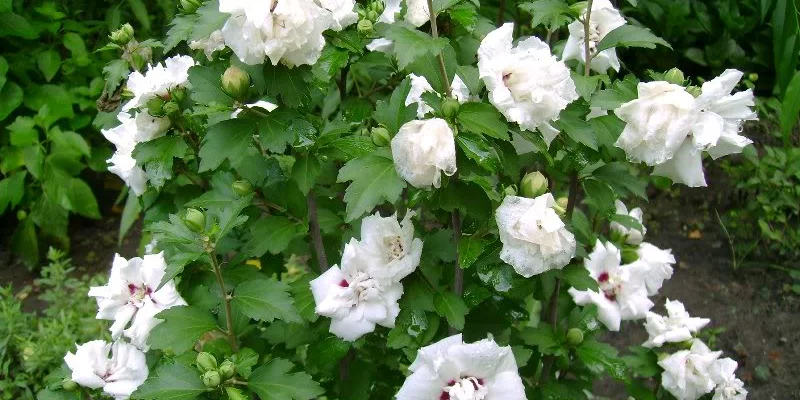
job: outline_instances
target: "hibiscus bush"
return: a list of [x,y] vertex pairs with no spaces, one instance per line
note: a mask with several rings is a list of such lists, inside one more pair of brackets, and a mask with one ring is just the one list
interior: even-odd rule
[[[164,40],[136,38],[129,26],[114,33],[109,48],[128,58],[144,47],[158,62],[111,81],[124,84],[117,125],[102,132],[116,148],[108,167],[130,187],[122,228],[140,216],[144,220],[145,256],[117,255],[107,283],[88,291],[98,304],[97,319],[108,320],[111,340],[82,343],[64,357],[67,369],[40,396],[154,399],[359,399],[440,400],[589,399],[598,379],[615,378],[637,399],[744,399],[747,393],[735,375],[736,362],[709,348],[696,335],[710,320],[692,317],[678,300],[667,301],[663,316],[650,299],[673,274],[674,255],[647,242],[641,208],[628,208],[623,201],[644,202],[650,174],[666,177],[677,185],[707,186],[702,163],[740,151],[751,142],[739,133],[744,121],[756,119],[752,90],[736,89],[744,73],[729,69],[717,77],[690,78],[676,68],[635,77],[615,50],[625,47],[644,52],[669,43],[629,20],[607,0],[582,1],[542,15],[546,1],[519,5],[535,18],[560,18],[567,25],[538,38],[533,23],[507,18],[511,2],[460,0],[268,0],[184,0]],[[621,352],[601,339],[642,322],[650,337],[644,344]]]

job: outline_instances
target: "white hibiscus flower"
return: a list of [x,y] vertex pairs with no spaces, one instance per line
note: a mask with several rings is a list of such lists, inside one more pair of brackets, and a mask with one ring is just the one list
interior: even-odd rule
[[511,348],[507,346],[501,347],[491,339],[485,339],[478,342],[468,344],[463,342],[461,333],[444,339],[438,342],[420,349],[415,360],[409,368],[412,373],[406,380],[396,396],[397,400],[443,399],[454,400],[526,400],[525,392]]
[[549,123],[558,119],[560,113],[570,103],[579,97],[567,66],[551,54],[549,46],[534,36],[520,41],[516,46],[512,46],[513,23],[507,23],[485,36],[478,50],[478,65],[480,77],[485,83],[489,93],[489,100],[509,121],[518,123],[522,129],[533,130],[540,129],[548,146],[559,132]]
[[702,164],[702,152],[706,150],[713,159],[739,152],[753,141],[739,134],[745,121],[757,119],[756,113],[750,108],[754,106],[753,94],[751,89],[733,94],[730,94],[742,77],[743,73],[733,69],[728,69],[720,76],[703,84],[700,95],[695,102],[695,108],[698,113],[691,132],[691,140],[685,140],[672,158],[656,166],[652,174],[669,177],[675,183],[682,183],[692,187],[707,186]]
[[423,120],[416,120],[405,123],[400,129],[398,133],[391,141],[391,147],[394,164],[399,175],[413,186],[422,189],[432,186],[438,188],[441,184],[441,173],[451,177],[456,171],[456,153],[454,135],[452,130],[445,120],[438,118]]
[[148,101],[156,97],[168,98],[170,91],[180,87],[186,87],[188,84],[188,70],[196,64],[192,57],[179,55],[165,59],[163,66],[161,63],[149,66],[145,74],[135,71],[130,74],[127,83],[127,89],[133,93],[134,97],[130,100],[122,107],[122,111],[128,111],[134,108],[144,109]]
[[690,350],[681,350],[659,361],[658,365],[663,368],[662,379],[662,386],[671,394],[679,400],[696,400],[713,390],[716,384],[710,375],[710,368],[720,355],[720,351],[712,352],[702,341],[695,339]]
[[642,280],[647,290],[649,296],[655,295],[662,286],[664,281],[671,278],[673,273],[673,266],[676,261],[670,249],[663,250],[647,242],[642,242],[637,249],[638,260],[628,265]]
[[82,386],[92,389],[100,389],[117,400],[127,399],[146,379],[149,373],[144,353],[131,344],[120,342],[115,342],[111,344],[101,340],[94,340],[78,346],[75,353],[69,352],[65,355],[64,360],[71,371],[71,380]]
[[717,385],[714,392],[713,400],[745,400],[747,396],[748,392],[744,387],[744,383],[734,375],[738,365],[737,362],[729,358],[717,359],[709,368],[709,374],[713,380]]
[[[601,74],[606,73],[609,68],[619,71],[620,63],[614,48],[603,50],[597,54],[596,48],[600,41],[610,32],[626,23],[619,11],[607,0],[593,0],[592,11],[590,16],[589,47],[592,58],[590,65],[591,69]],[[562,60],[580,60],[584,65],[586,61],[585,46],[585,36],[584,21],[586,17],[586,12],[584,9],[580,19],[569,24],[568,29],[570,34],[562,54]]]
[[224,40],[242,62],[252,65],[262,64],[267,57],[274,66],[281,62],[289,67],[314,64],[320,56],[325,43],[323,32],[347,21],[349,17],[339,21],[335,19],[334,13],[316,4],[314,0],[220,0],[219,12],[231,14],[222,29]]
[[[610,229],[614,232],[625,238],[625,243],[632,245],[637,245],[641,243],[646,232],[646,228],[642,225],[642,229],[638,230],[633,228],[628,228],[616,222],[610,222]],[[641,224],[643,221],[643,211],[639,207],[629,210],[621,200],[615,200],[616,214],[619,215],[625,215],[633,218]]]
[[148,347],[147,341],[150,332],[161,320],[154,317],[158,312],[176,306],[187,304],[176,290],[174,280],[157,289],[166,271],[166,263],[162,252],[156,254],[146,255],[142,258],[133,258],[127,260],[117,254],[114,259],[108,284],[104,286],[90,288],[89,296],[96,298],[99,309],[96,318],[115,321],[110,328],[113,339],[117,339],[123,335],[129,338],[134,345],[146,351]]
[[[330,332],[347,341],[354,341],[365,334],[373,331],[377,325],[393,328],[400,310],[398,302],[403,293],[403,286],[399,283],[387,283],[370,275],[362,264],[355,263],[343,264],[342,269],[335,265],[318,277],[310,282],[312,293],[316,303],[315,310],[317,314],[331,318]],[[355,251],[350,245],[346,245],[344,252]]]
[[503,244],[500,258],[514,268],[516,272],[525,277],[530,277],[550,270],[564,268],[574,256],[576,249],[576,242],[573,234],[567,230],[565,225],[553,208],[556,203],[550,192],[533,199],[515,196],[506,196],[496,212],[496,219],[499,231],[500,239]]
[[592,253],[584,260],[584,264],[593,279],[598,282],[599,291],[585,290],[581,291],[574,288],[569,288],[569,293],[577,305],[595,304],[598,308],[598,318],[610,331],[618,331],[622,320],[632,320],[644,318],[654,304],[647,298],[647,290],[641,277],[631,268],[627,265],[621,265],[621,255],[619,250],[610,242],[604,245],[598,240]]
[[221,30],[214,30],[207,39],[206,38],[189,42],[189,47],[194,50],[202,50],[209,61],[213,60],[213,53],[225,49],[225,42]]
[[649,348],[659,347],[666,343],[678,343],[692,339],[694,333],[696,333],[710,322],[711,319],[691,317],[685,309],[683,304],[679,301],[673,301],[667,300],[665,305],[667,312],[667,316],[662,316],[652,312],[648,312],[644,326],[649,336],[647,341],[642,345]]
[[[417,103],[417,117],[421,119],[428,113],[434,111],[425,101],[421,96],[427,92],[435,93],[435,91],[428,81],[424,76],[418,76],[412,73],[409,77],[411,81],[411,87],[405,101],[406,105]],[[467,86],[459,76],[455,75],[451,85],[451,91],[454,98],[461,104],[462,104],[472,99]]]
[[419,264],[422,252],[423,244],[422,240],[414,237],[414,228],[411,218],[416,214],[412,211],[408,211],[402,221],[398,222],[396,215],[389,217],[381,217],[379,213],[366,217],[361,221],[361,241],[352,239],[345,249],[342,258],[342,265],[352,266],[358,270],[367,271],[371,277],[387,282],[396,283],[414,271]]

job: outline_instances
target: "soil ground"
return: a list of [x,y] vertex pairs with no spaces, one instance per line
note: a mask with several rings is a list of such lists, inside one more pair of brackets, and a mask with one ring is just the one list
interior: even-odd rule
[[[752,400],[777,400],[800,399],[800,323],[800,298],[786,293],[782,286],[789,281],[784,272],[761,268],[734,270],[727,240],[722,234],[714,212],[715,204],[709,204],[708,191],[716,189],[712,187],[701,189],[681,189],[680,195],[655,194],[650,204],[645,205],[647,231],[646,240],[662,248],[671,248],[678,261],[673,278],[667,282],[654,302],[658,305],[656,311],[663,312],[663,304],[666,298],[682,300],[691,315],[713,319],[706,332],[715,332],[710,341],[711,347],[722,350],[740,363],[738,374],[746,383]],[[107,271],[116,252],[128,257],[135,256],[139,241],[139,227],[134,227],[120,247],[116,242],[120,215],[108,209],[103,212],[107,217],[100,221],[88,221],[74,218],[69,229],[73,242],[70,254],[81,273],[95,273]],[[11,284],[18,289],[31,284],[38,274],[13,261],[6,246],[0,248],[0,284]],[[644,342],[646,335],[639,322],[626,324],[621,333],[608,334],[607,340],[621,349]],[[598,384],[596,394],[624,400],[624,393],[613,381]],[[40,307],[35,300],[36,286],[26,303],[26,308],[30,310]],[[8,229],[0,228],[0,243],[7,244]]]

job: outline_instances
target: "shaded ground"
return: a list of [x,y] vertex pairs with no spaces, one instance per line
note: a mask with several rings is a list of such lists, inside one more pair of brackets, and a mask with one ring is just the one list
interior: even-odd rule
[[[750,394],[748,398],[756,400],[773,400],[800,399],[800,379],[797,374],[800,366],[800,298],[786,293],[782,287],[789,281],[787,274],[781,271],[759,268],[734,270],[727,238],[723,235],[714,210],[717,204],[710,204],[702,197],[715,188],[710,188],[690,189],[682,188],[680,195],[674,197],[660,196],[653,199],[645,208],[645,221],[648,228],[646,239],[661,248],[671,248],[678,262],[672,279],[665,283],[658,296],[652,299],[657,305],[656,312],[664,313],[663,304],[667,298],[683,301],[690,315],[709,318],[713,321],[704,331],[712,335],[703,337],[712,348],[724,351],[724,355],[739,361],[738,375],[745,382]],[[620,333],[610,334],[606,339],[621,349],[643,343],[647,336],[639,321],[625,325]],[[598,392],[616,399],[624,398],[622,390],[611,383],[606,383]]]

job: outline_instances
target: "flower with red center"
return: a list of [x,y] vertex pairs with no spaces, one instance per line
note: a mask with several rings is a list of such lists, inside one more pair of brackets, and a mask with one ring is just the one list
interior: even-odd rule
[[644,318],[647,312],[654,304],[648,299],[648,295],[644,280],[640,273],[630,265],[621,265],[621,255],[619,250],[610,242],[604,245],[598,240],[594,250],[584,262],[585,267],[589,270],[591,276],[598,284],[598,290],[585,290],[581,291],[574,288],[569,289],[570,294],[577,305],[596,304],[598,308],[598,318],[610,331],[618,331],[622,320],[632,320]]
[[144,353],[131,344],[120,342],[108,343],[101,340],[96,340],[79,345],[74,353],[70,352],[65,355],[64,360],[71,372],[70,379],[80,385],[92,389],[102,389],[108,395],[118,400],[127,399],[146,379],[149,372]]
[[501,347],[491,339],[485,339],[471,344],[463,343],[461,335],[459,334],[447,338],[419,350],[415,361],[408,369],[413,372],[406,380],[396,396],[397,400],[438,399],[443,400],[526,400],[524,389],[513,354],[509,346]]
[[114,340],[123,335],[130,339],[131,343],[144,350],[148,348],[147,341],[151,329],[162,321],[154,317],[158,312],[172,307],[187,304],[176,290],[174,281],[168,282],[157,290],[166,271],[166,263],[162,252],[128,260],[117,254],[113,262],[110,276],[107,286],[92,287],[89,292],[89,296],[96,297],[99,309],[96,318],[114,321],[110,329]]

